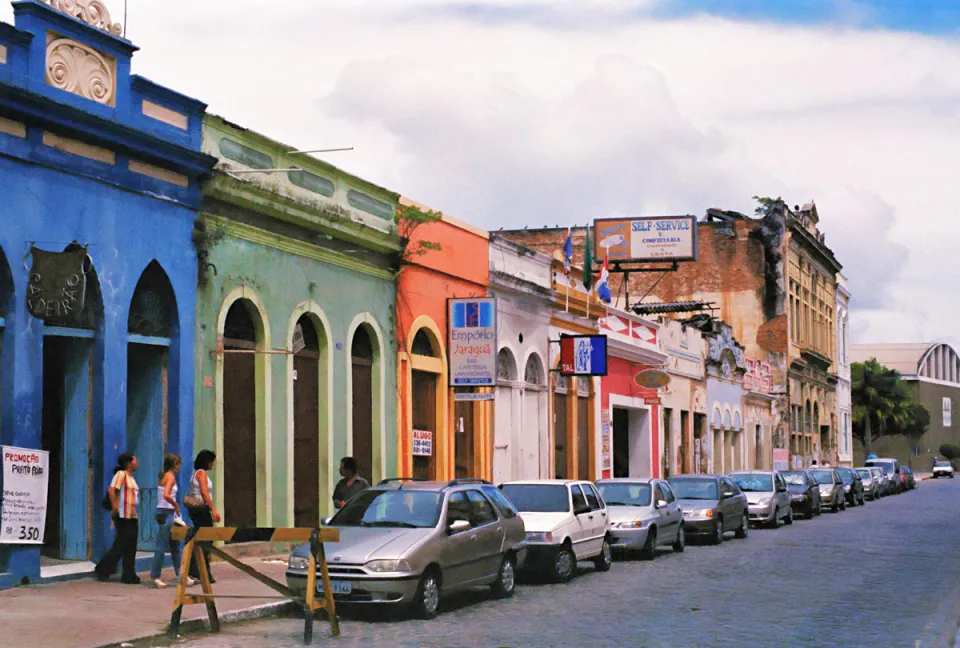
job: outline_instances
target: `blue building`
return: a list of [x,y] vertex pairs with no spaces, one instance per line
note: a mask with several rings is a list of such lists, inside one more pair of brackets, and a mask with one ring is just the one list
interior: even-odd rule
[[150,548],[158,469],[165,451],[176,452],[186,459],[182,477],[188,477],[193,451],[194,329],[199,250],[205,234],[194,225],[201,198],[200,182],[216,161],[200,152],[201,124],[206,105],[130,73],[135,48],[97,2],[22,1],[14,3],[15,25],[0,23],[0,432],[0,444],[50,451],[50,463],[46,526],[42,545],[0,544],[0,588],[39,579],[45,565],[98,560],[113,538],[108,515],[99,507],[118,454],[130,449],[140,458],[139,480],[143,495],[142,548]]

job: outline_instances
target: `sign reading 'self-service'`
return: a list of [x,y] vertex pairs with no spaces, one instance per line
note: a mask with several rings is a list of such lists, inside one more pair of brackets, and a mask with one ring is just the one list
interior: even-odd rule
[[599,260],[606,258],[613,262],[695,261],[697,256],[697,224],[695,216],[664,216],[652,217],[598,219],[595,222],[595,257]]
[[449,364],[450,384],[454,387],[472,387],[495,386],[497,377],[497,311],[495,298],[448,299],[449,343]]

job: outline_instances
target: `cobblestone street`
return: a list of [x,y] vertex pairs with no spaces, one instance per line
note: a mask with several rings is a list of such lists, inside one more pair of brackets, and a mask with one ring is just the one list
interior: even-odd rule
[[[672,646],[949,646],[957,629],[960,564],[960,523],[956,507],[960,480],[927,481],[917,490],[835,514],[830,513],[777,530],[752,530],[747,540],[728,539],[720,546],[689,546],[685,554],[661,553],[654,562],[619,561],[610,573],[600,575],[588,566],[568,585],[520,584],[512,600],[493,601],[484,590],[450,599],[438,620],[424,622],[381,611],[342,611],[342,638],[331,642],[326,624],[317,622],[315,645],[360,646]],[[180,644],[194,648],[293,646],[302,644],[300,619],[282,618],[226,626],[220,636],[192,635]]]

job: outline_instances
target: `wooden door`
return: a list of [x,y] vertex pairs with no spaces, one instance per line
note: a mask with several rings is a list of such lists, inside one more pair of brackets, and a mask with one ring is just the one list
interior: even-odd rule
[[473,408],[474,403],[467,401],[455,402],[454,415],[455,457],[455,478],[479,477],[476,473],[474,445],[475,441],[473,418],[474,413]]
[[373,485],[373,407],[372,376],[373,364],[371,359],[353,356],[352,361],[352,400],[353,406],[352,423],[353,427],[352,438],[352,455],[358,463],[358,474]]
[[[223,357],[223,438],[224,455],[221,465],[224,475],[223,481],[224,525],[235,527],[255,527],[257,522],[257,448],[256,419],[257,394],[256,385],[256,356],[252,354],[225,353]],[[227,346],[228,351],[239,347]]]
[[567,421],[566,394],[554,393],[554,433],[555,455],[555,478],[560,479],[565,479],[573,476],[567,474],[567,451],[568,442]]
[[590,462],[591,452],[589,434],[589,399],[586,397],[578,397],[577,430],[577,455],[578,459],[577,470],[577,478],[583,480],[590,480]]
[[294,524],[298,527],[318,527],[320,506],[319,495],[320,470],[319,461],[320,444],[319,433],[319,354],[303,348],[294,358],[294,374],[293,387],[294,409]]
[[432,435],[431,454],[427,456],[413,456],[413,478],[433,481],[437,478],[436,450],[437,444],[436,414],[437,410],[436,391],[438,378],[436,374],[418,371],[413,371],[411,388],[412,408],[412,429],[429,431]]

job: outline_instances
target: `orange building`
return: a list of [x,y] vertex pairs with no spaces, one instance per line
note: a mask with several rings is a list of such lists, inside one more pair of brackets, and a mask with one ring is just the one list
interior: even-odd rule
[[[398,476],[444,480],[459,477],[492,478],[492,401],[457,401],[449,379],[449,343],[448,298],[487,297],[489,280],[489,233],[443,214],[441,220],[419,226],[411,235],[411,250],[420,240],[439,244],[441,249],[410,256],[402,264],[397,287],[397,366]],[[492,392],[490,388],[457,388],[457,392],[475,393]],[[402,197],[401,204],[421,206]]]

